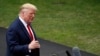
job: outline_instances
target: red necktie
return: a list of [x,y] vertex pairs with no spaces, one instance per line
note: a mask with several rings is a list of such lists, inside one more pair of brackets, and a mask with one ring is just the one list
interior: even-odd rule
[[32,34],[30,25],[28,24],[27,26],[30,37],[31,40],[33,40],[33,35]]

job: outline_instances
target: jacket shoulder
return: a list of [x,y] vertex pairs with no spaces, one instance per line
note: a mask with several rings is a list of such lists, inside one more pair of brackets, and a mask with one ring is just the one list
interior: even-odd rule
[[20,27],[21,27],[22,24],[20,20],[18,19],[20,18],[18,18],[14,20],[11,24],[8,29],[16,29]]

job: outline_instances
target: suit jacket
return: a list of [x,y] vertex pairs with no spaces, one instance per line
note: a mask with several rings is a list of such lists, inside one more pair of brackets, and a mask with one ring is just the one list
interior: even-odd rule
[[[39,50],[39,48],[31,50],[31,52],[29,52],[28,45],[31,41],[29,37],[29,35],[26,29],[22,23],[19,19],[18,17],[10,26],[8,29],[7,33],[6,34],[7,50],[7,56],[28,56],[26,55],[31,56],[39,56],[40,55]],[[34,30],[32,29],[34,33],[35,39],[37,40]]]

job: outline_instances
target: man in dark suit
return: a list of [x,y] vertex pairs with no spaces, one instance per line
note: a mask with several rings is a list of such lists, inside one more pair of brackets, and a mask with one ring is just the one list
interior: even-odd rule
[[8,29],[7,33],[6,34],[7,49],[7,56],[40,56],[39,49],[40,49],[40,45],[38,41],[34,31],[30,25],[32,22],[35,16],[36,11],[37,9],[35,5],[28,3],[26,3],[22,5],[20,9],[19,16],[10,26]]

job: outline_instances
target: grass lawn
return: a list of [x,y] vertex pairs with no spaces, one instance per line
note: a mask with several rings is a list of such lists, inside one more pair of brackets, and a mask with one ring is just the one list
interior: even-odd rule
[[72,47],[75,46],[79,46],[80,49],[85,51],[99,55],[100,55],[100,0],[0,0],[0,27],[7,27],[5,28],[9,27],[10,23],[18,16],[19,8],[21,4],[28,2],[35,4],[38,8],[37,14],[35,19],[33,23],[32,24],[38,36],[38,37],[51,41],[64,45]]

